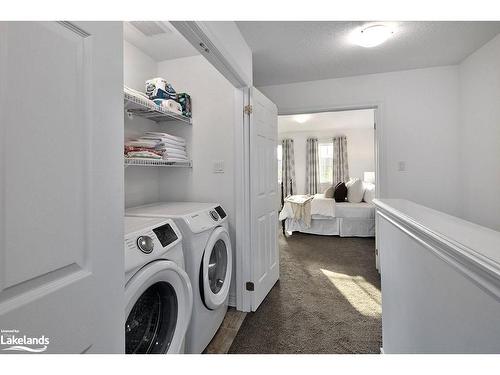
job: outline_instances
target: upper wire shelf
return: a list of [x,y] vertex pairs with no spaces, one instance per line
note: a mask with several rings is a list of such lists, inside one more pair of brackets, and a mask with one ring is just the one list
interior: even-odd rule
[[140,98],[130,94],[124,91],[124,107],[128,114],[130,114],[146,118],[152,120],[156,122],[171,121],[181,121],[187,124],[192,125],[192,119],[186,116],[169,111],[155,104],[152,104]]

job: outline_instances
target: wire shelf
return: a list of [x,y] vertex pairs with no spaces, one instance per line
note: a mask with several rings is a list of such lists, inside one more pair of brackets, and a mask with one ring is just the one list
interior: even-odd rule
[[156,122],[171,121],[181,121],[191,126],[192,122],[191,118],[186,116],[169,111],[157,105],[152,104],[147,101],[132,95],[124,91],[124,101],[125,109],[129,115],[130,114],[146,118],[152,120]]
[[168,167],[187,168],[192,168],[192,161],[180,162],[174,162],[157,159],[137,158],[129,158],[125,157],[124,162],[124,166],[135,166],[158,167]]

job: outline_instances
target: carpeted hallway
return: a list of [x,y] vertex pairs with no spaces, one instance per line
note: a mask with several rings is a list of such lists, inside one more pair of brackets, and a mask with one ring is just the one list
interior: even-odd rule
[[381,345],[381,301],[379,276],[375,268],[374,238],[345,238],[294,233],[290,238],[280,237],[280,280],[273,288],[256,312],[248,313],[228,353],[379,353]]

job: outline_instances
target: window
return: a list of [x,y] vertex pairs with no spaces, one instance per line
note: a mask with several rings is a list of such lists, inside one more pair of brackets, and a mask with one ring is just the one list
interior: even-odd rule
[[332,183],[333,179],[333,143],[318,143],[319,165],[319,174],[320,184]]
[[278,183],[281,183],[282,181],[282,145],[280,144],[278,145],[277,146],[277,151],[278,169]]

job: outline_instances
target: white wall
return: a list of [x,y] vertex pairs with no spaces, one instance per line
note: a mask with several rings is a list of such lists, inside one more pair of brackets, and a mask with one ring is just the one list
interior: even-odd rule
[[[483,268],[477,264],[482,262],[480,256],[486,256],[492,261],[498,261],[497,249],[500,242],[500,234],[467,222],[404,202],[388,202],[388,210],[379,210],[379,245],[381,265],[382,309],[382,340],[384,353],[498,353],[500,349],[500,305],[499,275],[496,267]],[[440,234],[434,239],[428,235],[428,231]],[[381,212],[387,217],[380,217]]]
[[314,137],[318,138],[320,142],[330,140],[335,136],[346,135],[348,144],[348,160],[350,177],[363,179],[363,172],[368,171],[375,171],[374,158],[374,128],[367,128],[365,129],[339,129],[310,131],[290,132],[284,132],[279,134],[280,141],[285,138],[292,138],[294,142],[295,171],[297,190],[297,194],[306,194],[306,142],[307,138]]
[[[261,87],[262,92],[278,105],[280,114],[303,113],[371,104],[381,104],[379,127],[383,132],[382,147],[386,158],[381,162],[381,173],[385,174],[385,185],[380,186],[383,197],[404,198],[456,215],[460,210],[458,179],[458,124],[459,80],[457,66],[442,67],[306,82]],[[407,170],[403,172],[398,171],[398,161],[406,161]]]
[[[159,200],[160,196],[159,191],[159,182],[160,168],[150,168],[129,166],[125,170],[125,208],[154,202]],[[128,42],[124,41],[124,84],[139,91],[145,91],[145,81],[157,76],[157,63],[150,57]],[[129,140],[140,136],[146,131],[160,131],[161,127],[152,121],[138,117],[130,119],[125,115],[125,140]]]
[[460,167],[461,204],[463,208],[462,216],[466,219],[494,229],[500,232],[500,196],[499,192],[500,180],[500,34],[493,39],[462,62],[460,68]]
[[[224,77],[202,56],[190,57],[160,62],[158,66],[158,75],[167,79],[178,92],[187,92],[191,95],[193,110],[193,126],[171,126],[167,128],[170,133],[186,138],[188,145],[188,150],[193,162],[193,169],[174,168],[165,173],[160,173],[160,199],[170,201],[187,201],[220,202],[229,216],[230,236],[235,249],[235,196],[234,173],[234,123],[235,89],[231,83]],[[219,160],[224,162],[224,173],[213,173],[213,162]]]

